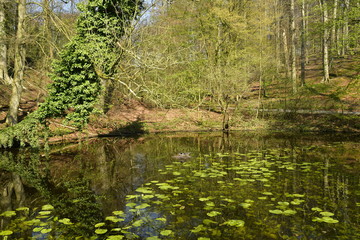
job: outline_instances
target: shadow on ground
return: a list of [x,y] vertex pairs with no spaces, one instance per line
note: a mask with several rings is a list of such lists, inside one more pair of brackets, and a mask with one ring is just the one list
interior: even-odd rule
[[100,135],[100,137],[111,136],[118,136],[135,137],[139,137],[142,135],[147,133],[147,132],[144,127],[144,123],[139,119],[138,119],[135,121],[129,122],[125,125],[117,129],[113,130],[107,134]]

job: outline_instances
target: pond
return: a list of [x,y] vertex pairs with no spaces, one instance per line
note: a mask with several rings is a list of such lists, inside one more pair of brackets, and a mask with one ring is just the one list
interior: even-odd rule
[[0,157],[0,237],[7,239],[192,239],[200,240],[219,239],[360,239],[360,136],[345,134],[291,134],[277,133],[235,132],[230,134],[216,133],[190,133],[150,134],[135,138],[111,138],[85,139],[81,142],[52,146],[49,152],[41,153],[25,149],[8,152],[2,151]]

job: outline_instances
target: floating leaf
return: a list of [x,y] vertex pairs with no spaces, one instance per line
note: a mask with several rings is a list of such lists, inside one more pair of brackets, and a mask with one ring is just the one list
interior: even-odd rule
[[290,210],[286,210],[282,213],[285,215],[290,216],[288,215],[293,215],[297,213],[295,210],[292,210],[288,209]]
[[237,227],[243,227],[245,223],[243,220],[229,220],[220,225],[225,225]]
[[209,219],[204,219],[203,222],[205,225],[216,224],[218,223],[214,221]]
[[19,207],[21,208],[17,208],[16,211],[29,211],[29,208],[27,207]]
[[134,199],[138,197],[140,197],[140,195],[127,195],[126,198],[128,200]]
[[210,238],[204,237],[200,237],[196,240],[212,240]]
[[135,207],[137,209],[144,209],[150,206],[149,204],[145,203],[142,204]]
[[206,214],[209,216],[212,217],[222,214],[220,212],[216,211],[212,211]]
[[101,227],[105,225],[106,224],[102,222],[100,223],[95,224],[95,228],[97,228]]
[[113,211],[112,213],[115,215],[120,216],[124,216],[124,212],[122,211]]
[[60,219],[59,222],[65,224],[66,225],[70,225],[74,223],[71,223],[70,219],[66,218],[62,218],[64,219]]
[[293,194],[294,197],[299,197],[300,198],[306,196],[303,194]]
[[137,227],[141,226],[144,222],[142,220],[139,220],[135,221],[132,225],[132,226]]
[[315,218],[311,221],[318,222],[322,222],[334,224],[332,223],[338,223],[339,221],[330,217],[325,217],[319,218],[317,217]]
[[164,230],[159,233],[163,236],[169,236],[172,232],[172,230]]
[[281,206],[289,206],[289,202],[279,202],[277,203]]
[[39,232],[43,229],[45,228],[42,227],[37,227],[33,229],[33,232]]
[[52,231],[52,229],[50,228],[45,228],[47,229],[42,229],[41,232],[42,234],[46,234]]
[[208,197],[206,198],[199,198],[199,201],[208,201],[212,198]]
[[95,232],[97,234],[101,234],[99,235],[104,234],[109,230],[105,229],[96,229]]
[[313,211],[321,212],[322,210],[323,209],[316,207],[311,208],[312,212]]
[[283,211],[278,209],[274,210],[269,210],[270,213],[277,214],[283,214]]
[[52,205],[48,204],[43,206],[42,205],[42,210],[46,211],[53,210],[54,210],[54,207]]
[[51,211],[40,211],[39,214],[43,216],[51,214]]
[[146,240],[159,240],[161,239],[156,236],[152,236],[154,237],[147,237]]
[[14,211],[7,211],[3,212],[0,216],[9,217],[15,216],[16,214],[16,212]]
[[113,231],[117,232],[122,231],[122,228],[114,228],[110,230]]
[[105,239],[108,240],[121,240],[125,237],[122,235],[112,235],[110,236],[109,236]]
[[334,216],[334,213],[323,211],[325,212],[320,212],[321,215],[325,217],[329,217]]
[[167,221],[166,218],[156,218],[155,220],[161,221],[165,223]]
[[3,230],[5,231],[0,231],[0,236],[8,236],[13,234],[13,231],[9,230]]
[[196,233],[207,230],[207,226],[206,228],[205,226],[201,224],[195,227],[195,228],[191,230],[191,232]]
[[291,201],[291,204],[294,205],[299,205],[303,202],[305,201],[303,200],[297,199],[293,199],[295,200]]
[[338,223],[339,221],[330,217],[324,217],[322,218],[323,222],[334,224],[332,223]]
[[134,203],[130,202],[131,203],[127,203],[126,206],[132,208],[136,206],[138,204]]
[[138,192],[145,193],[143,194],[149,193],[149,194],[153,192],[153,190],[151,188],[147,187],[141,187],[137,189],[134,191]]
[[242,203],[239,205],[246,209],[250,207],[252,205],[249,203]]
[[125,220],[122,218],[120,218],[116,216],[108,216],[104,219],[115,223],[117,222],[121,222]]

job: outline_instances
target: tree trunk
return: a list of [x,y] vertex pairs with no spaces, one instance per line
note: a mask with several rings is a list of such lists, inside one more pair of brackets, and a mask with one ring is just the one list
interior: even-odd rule
[[289,56],[288,41],[286,31],[287,30],[283,29],[282,39],[283,43],[284,59],[286,74],[287,79],[290,75],[290,71],[289,58],[290,58]]
[[343,56],[347,53],[348,49],[349,31],[349,27],[348,20],[349,22],[348,16],[349,10],[350,0],[344,0],[345,5],[344,12],[344,23],[343,28],[342,45],[342,56]]
[[297,82],[296,63],[296,52],[295,33],[296,29],[295,22],[295,0],[291,0],[290,3],[290,14],[289,18],[290,26],[290,50],[291,48],[290,55],[291,75],[291,77],[293,93],[296,93],[297,91]]
[[53,57],[52,37],[51,26],[51,6],[50,4],[51,0],[43,0],[43,11],[44,27],[43,32],[45,44],[44,50],[45,48],[44,66],[49,67],[50,67],[49,63]]
[[331,38],[331,52],[336,54],[338,46],[337,41],[337,16],[338,4],[338,0],[334,0],[333,12],[332,21]]
[[25,32],[24,25],[26,14],[26,0],[18,0],[18,20],[16,37],[15,44],[15,48],[14,71],[14,76],[11,83],[12,87],[12,93],[11,98],[9,104],[9,110],[7,114],[6,122],[10,127],[18,122],[18,113],[23,85],[23,78],[25,63],[25,51],[24,42]]
[[4,83],[5,84],[11,84],[11,81],[8,74],[7,57],[7,46],[5,26],[5,5],[7,0],[0,0],[0,82]]
[[327,24],[328,26],[328,8],[326,0],[321,0],[320,2],[322,10],[322,15],[323,29],[323,34],[322,38],[323,42],[322,50],[323,56],[323,78],[322,82],[328,83],[330,81],[329,70],[329,30]]
[[306,31],[305,4],[305,0],[302,0],[301,7],[301,19],[302,17],[301,26],[301,86],[304,86],[305,84],[305,77],[306,57]]

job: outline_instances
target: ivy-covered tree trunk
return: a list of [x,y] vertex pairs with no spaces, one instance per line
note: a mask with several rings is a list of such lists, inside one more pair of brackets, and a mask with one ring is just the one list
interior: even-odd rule
[[11,81],[8,74],[7,55],[8,50],[6,37],[7,35],[5,29],[5,20],[6,22],[5,15],[5,5],[7,1],[8,0],[0,0],[0,82],[1,82],[5,84],[9,84],[12,82]]
[[11,82],[12,88],[12,92],[9,104],[9,110],[7,114],[6,123],[11,126],[18,122],[18,111],[22,92],[23,84],[23,79],[25,63],[25,49],[24,44],[25,32],[24,25],[26,14],[26,0],[18,0],[18,18],[17,31],[15,43],[15,52],[14,75]]

